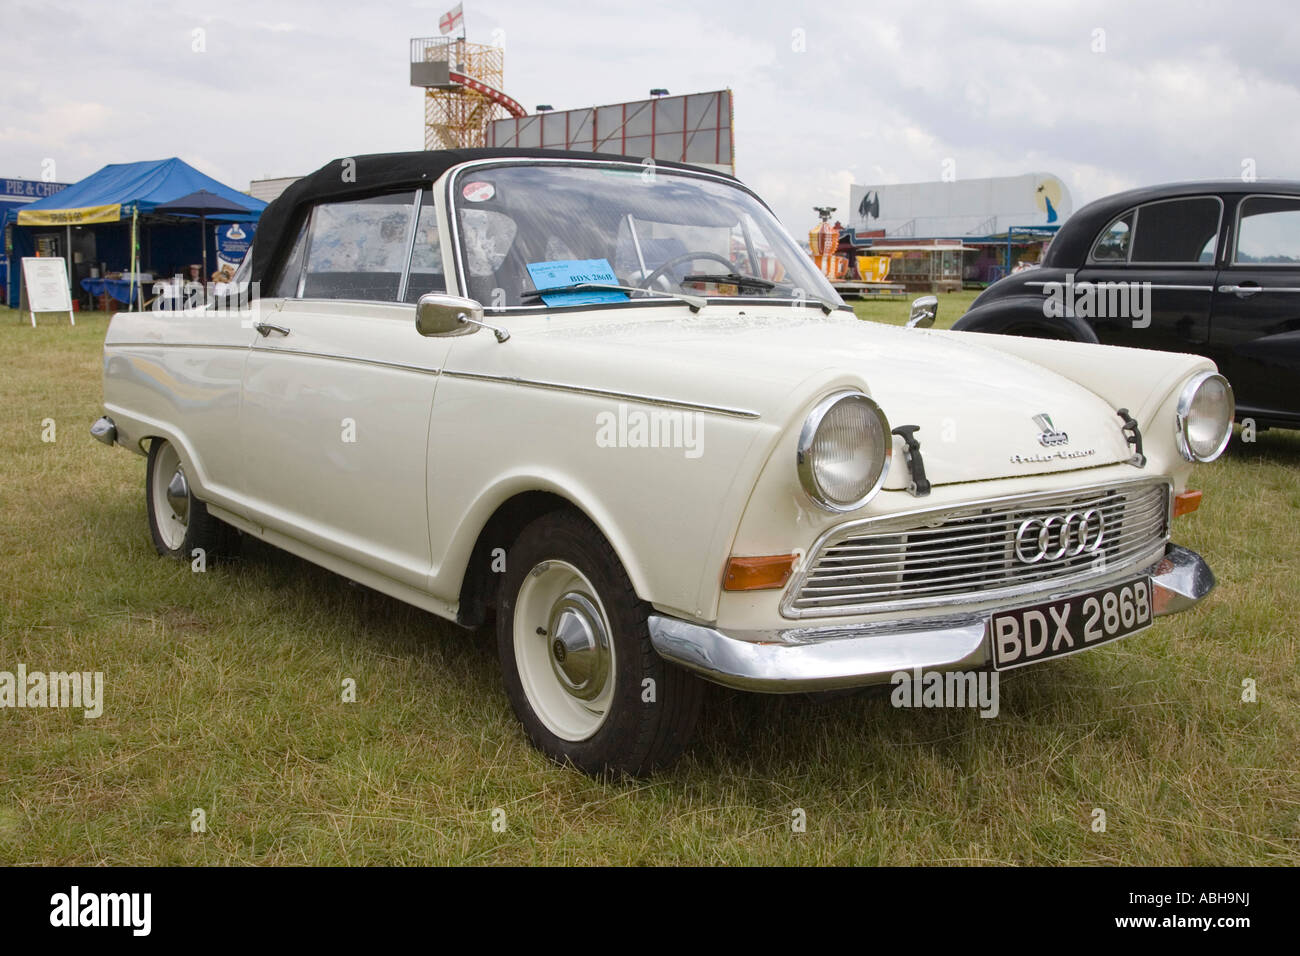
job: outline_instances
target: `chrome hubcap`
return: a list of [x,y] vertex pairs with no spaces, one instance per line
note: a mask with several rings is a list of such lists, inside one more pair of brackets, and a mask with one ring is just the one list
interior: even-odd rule
[[175,517],[187,525],[189,508],[189,496],[188,485],[182,469],[177,468],[166,488],[166,497]]
[[569,693],[581,700],[594,700],[604,688],[609,674],[609,638],[599,612],[593,603],[583,594],[571,591],[560,598],[553,609],[547,630],[552,668],[557,678]]
[[612,707],[615,689],[616,653],[611,627],[595,586],[578,568],[563,560],[547,560],[534,565],[519,587],[513,615],[513,647],[519,678],[531,709],[548,730],[564,740],[587,740],[600,729]]

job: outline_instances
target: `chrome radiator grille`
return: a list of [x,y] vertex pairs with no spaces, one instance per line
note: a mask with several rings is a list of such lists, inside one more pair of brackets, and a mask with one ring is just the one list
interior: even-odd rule
[[[1043,495],[1031,495],[852,523],[830,533],[815,551],[803,575],[794,581],[781,607],[788,617],[869,613],[889,609],[990,600],[1001,596],[1045,590],[1119,570],[1149,555],[1168,538],[1169,484],[1163,481],[1122,483]],[[1090,513],[1091,535],[1100,523],[1100,539],[1075,555],[1083,513]],[[1054,516],[1047,556],[1029,564],[1024,558],[1035,555],[1042,524]],[[1074,538],[1059,559],[1060,529],[1069,515],[1074,515]],[[1017,555],[1017,533],[1023,543]]]

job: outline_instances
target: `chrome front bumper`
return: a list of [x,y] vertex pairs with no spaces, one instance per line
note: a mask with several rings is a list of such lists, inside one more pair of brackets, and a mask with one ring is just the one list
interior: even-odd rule
[[[919,668],[923,670],[976,670],[988,667],[991,660],[988,611],[975,614],[866,625],[821,625],[737,634],[659,614],[650,615],[649,626],[652,642],[660,655],[717,683],[750,691],[785,693],[827,690],[886,683],[894,673]],[[1208,565],[1196,552],[1171,544],[1160,562],[1133,571],[1134,576],[1145,573],[1152,578],[1155,616],[1171,614],[1193,607],[1212,591],[1216,581]],[[1036,600],[1063,599],[1093,591],[1095,585]]]

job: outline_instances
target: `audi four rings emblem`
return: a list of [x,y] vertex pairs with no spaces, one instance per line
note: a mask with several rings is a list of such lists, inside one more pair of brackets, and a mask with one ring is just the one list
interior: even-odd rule
[[1015,535],[1015,553],[1018,560],[1027,565],[1043,561],[1051,562],[1097,551],[1102,545],[1104,534],[1104,518],[1098,510],[1094,509],[1027,519],[1020,524]]

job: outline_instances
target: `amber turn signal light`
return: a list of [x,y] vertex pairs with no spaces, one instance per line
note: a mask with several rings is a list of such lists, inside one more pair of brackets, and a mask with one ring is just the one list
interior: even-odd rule
[[794,554],[769,556],[731,557],[727,563],[724,575],[724,591],[740,591],[781,588],[788,580],[792,571],[794,560]]
[[1174,517],[1178,517],[1195,511],[1199,508],[1202,497],[1202,492],[1198,490],[1187,490],[1176,495],[1174,505]]

